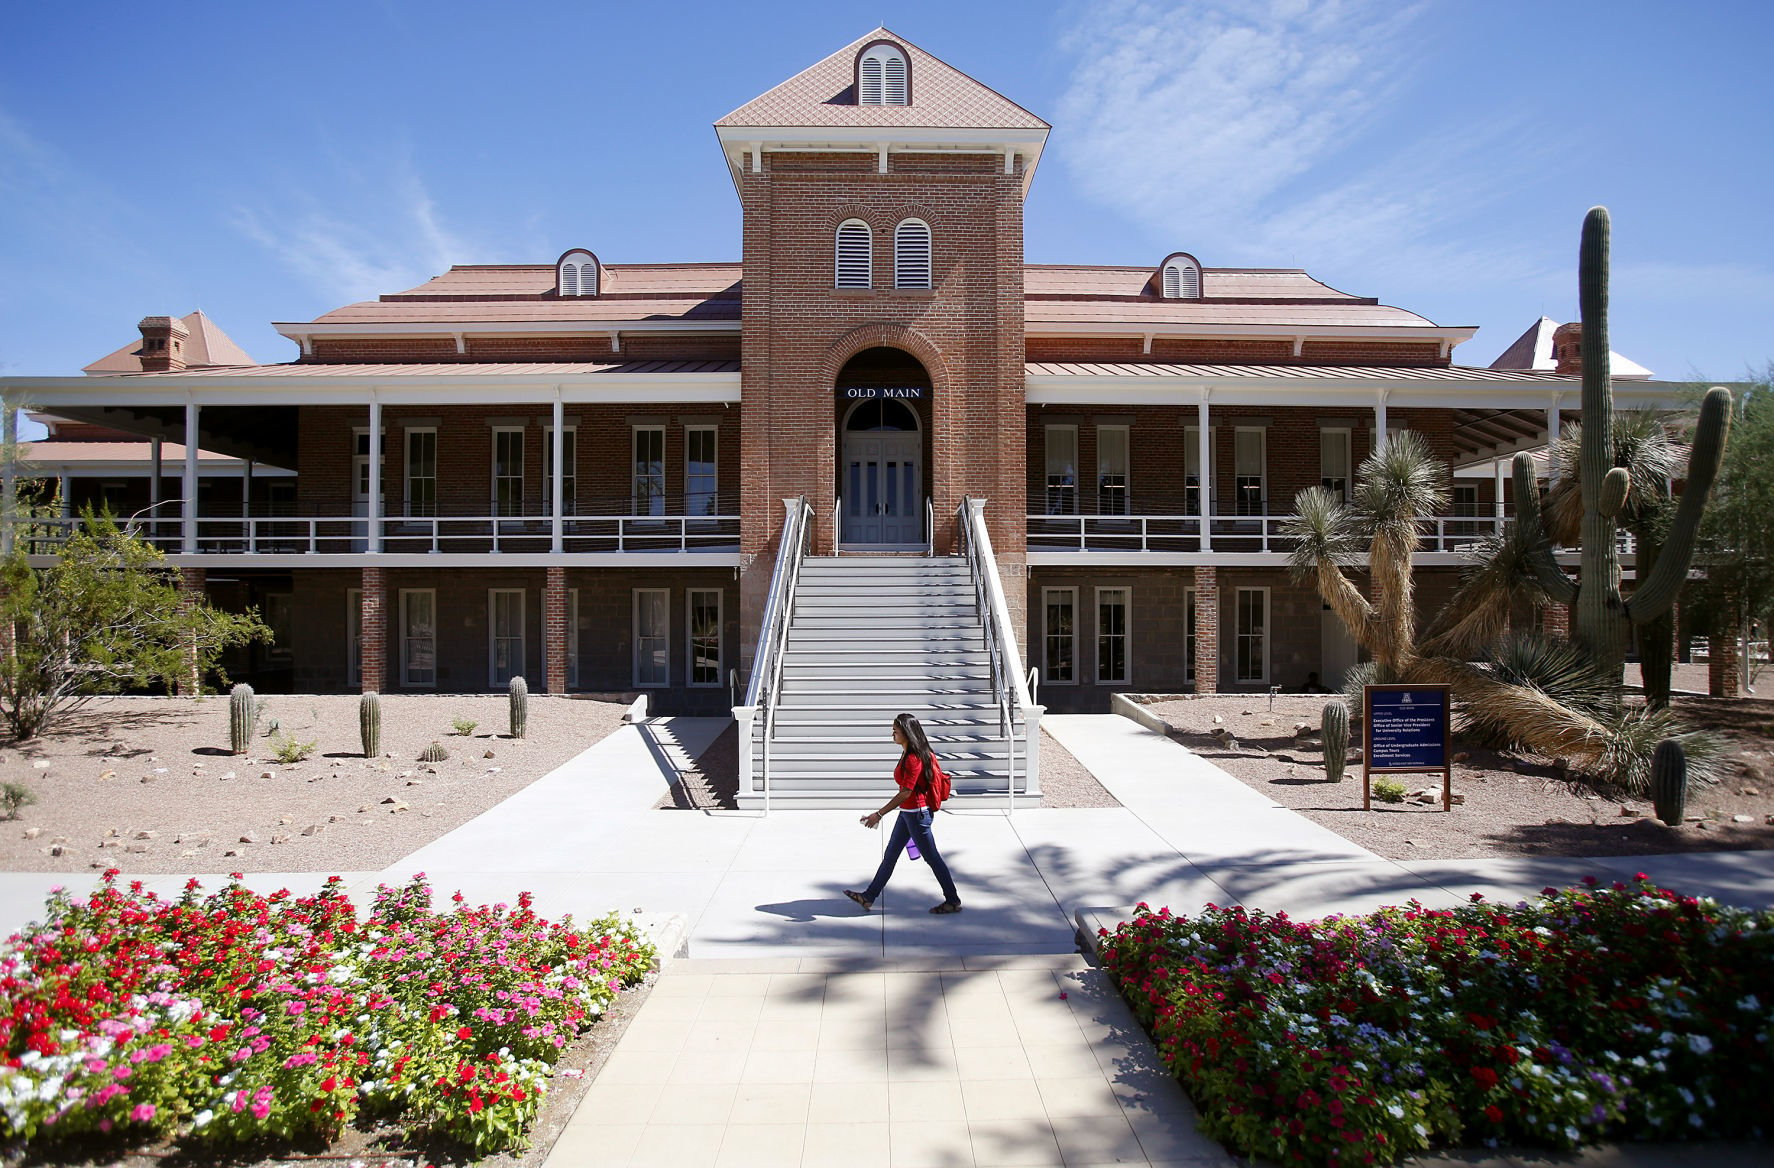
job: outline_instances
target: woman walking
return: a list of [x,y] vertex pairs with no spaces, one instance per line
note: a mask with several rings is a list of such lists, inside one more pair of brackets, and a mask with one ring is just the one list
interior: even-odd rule
[[913,841],[937,878],[946,899],[928,911],[940,915],[959,913],[962,908],[950,871],[939,853],[932,829],[933,815],[948,792],[948,781],[932,753],[926,736],[917,718],[909,713],[900,713],[893,722],[893,739],[904,751],[893,775],[900,789],[883,807],[860,818],[863,826],[873,829],[892,811],[899,811],[879,867],[869,887],[861,892],[846,890],[845,895],[867,912],[882,893],[908,840]]

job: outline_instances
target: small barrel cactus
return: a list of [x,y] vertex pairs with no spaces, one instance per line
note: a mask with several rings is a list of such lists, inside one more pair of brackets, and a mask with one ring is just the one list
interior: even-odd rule
[[1349,713],[1346,705],[1341,702],[1330,702],[1324,706],[1321,719],[1324,759],[1327,776],[1330,781],[1339,781],[1344,777],[1349,739]]
[[365,692],[360,699],[360,726],[364,758],[374,758],[380,756],[381,715],[379,695],[373,692]]
[[449,756],[449,750],[438,742],[434,741],[422,750],[419,756],[419,761],[426,762],[440,762],[446,760]]
[[246,754],[255,722],[255,693],[249,685],[242,683],[234,685],[230,694],[230,739],[231,749],[234,754]]
[[520,676],[514,676],[509,683],[510,733],[513,739],[523,739],[527,728],[528,698],[527,682]]
[[1687,791],[1687,763],[1684,749],[1678,741],[1667,739],[1657,743],[1652,764],[1652,794],[1657,817],[1669,826],[1679,826],[1684,822]]

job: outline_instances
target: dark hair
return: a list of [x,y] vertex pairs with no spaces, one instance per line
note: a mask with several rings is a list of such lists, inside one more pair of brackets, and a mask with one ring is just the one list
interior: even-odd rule
[[894,726],[901,734],[906,741],[905,753],[918,756],[921,767],[921,774],[927,776],[933,773],[936,765],[927,737],[917,717],[910,713],[901,712],[894,720]]

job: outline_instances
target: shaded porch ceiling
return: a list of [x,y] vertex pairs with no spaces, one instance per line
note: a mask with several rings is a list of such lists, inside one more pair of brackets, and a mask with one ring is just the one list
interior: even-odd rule
[[[237,406],[217,405],[203,407],[199,413],[199,449],[292,471],[297,471],[298,441],[298,407],[293,405],[263,406]],[[145,437],[185,443],[184,408],[179,406],[74,406],[54,408],[53,416],[99,425]]]

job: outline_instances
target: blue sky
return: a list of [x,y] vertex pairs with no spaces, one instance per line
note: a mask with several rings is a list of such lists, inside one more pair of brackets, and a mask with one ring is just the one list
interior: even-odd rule
[[607,263],[739,259],[739,210],[709,123],[881,22],[1055,124],[1027,209],[1027,255],[1032,262],[1147,264],[1185,248],[1209,266],[1302,267],[1334,286],[1480,331],[1455,360],[1485,365],[1540,314],[1574,320],[1576,235],[1586,207],[1603,202],[1614,212],[1614,348],[1666,378],[1734,378],[1774,357],[1774,231],[1765,204],[1773,181],[1774,103],[1765,80],[1774,9],[1766,0],[1686,4],[1246,0],[1072,3],[467,4],[451,0],[239,4],[237,0],[153,10],[107,2],[17,7],[0,50],[0,373],[66,374],[131,338],[140,316],[203,309],[258,360],[290,360],[295,350],[268,322],[306,319],[343,303],[410,286],[456,262],[548,262],[569,245],[592,246]]

